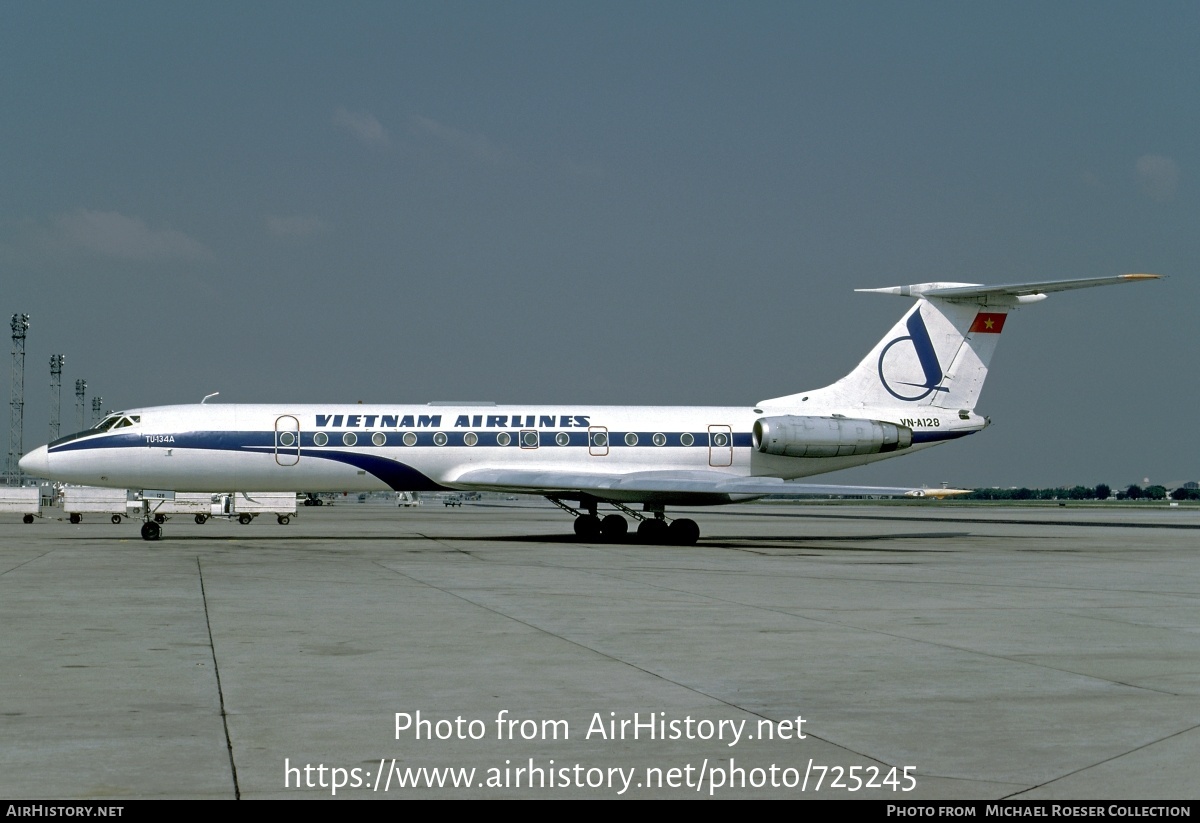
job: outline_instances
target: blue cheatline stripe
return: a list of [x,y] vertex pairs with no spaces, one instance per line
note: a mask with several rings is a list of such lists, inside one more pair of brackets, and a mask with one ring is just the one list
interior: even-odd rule
[[350,452],[338,452],[334,451],[318,452],[306,451],[305,456],[342,462],[368,472],[388,484],[395,491],[438,491],[447,489],[412,467],[398,461],[374,455]]
[[[173,435],[174,442],[147,444],[144,435],[123,434],[102,436],[83,441],[73,441],[54,449],[55,453],[85,450],[145,448],[149,445],[165,448],[173,448],[254,453],[274,453],[274,432],[193,432]],[[374,455],[334,450],[306,449],[303,456],[341,462],[368,472],[396,490],[415,491],[434,491],[447,489],[415,469],[401,462]],[[296,449],[280,449],[281,454],[296,455]]]
[[[297,448],[277,447],[275,431],[247,431],[233,432],[217,431],[213,432],[191,432],[158,436],[172,439],[147,442],[147,435],[130,433],[116,434],[106,433],[62,443],[53,449],[53,453],[106,449],[172,448],[268,454],[297,455]],[[401,461],[361,451],[347,451],[341,438],[346,430],[333,432],[326,447],[315,446],[311,433],[302,434],[300,447],[306,459],[321,459],[344,463],[369,473],[397,491],[438,491],[447,489],[419,471]],[[383,447],[373,445],[370,431],[356,432],[355,449],[366,450],[402,446],[403,432],[385,432],[388,438]],[[467,431],[444,431],[447,437],[446,447],[470,448],[463,441]],[[589,447],[589,433],[585,431],[568,432],[570,446]],[[539,431],[539,447],[557,448],[556,431]],[[440,430],[419,432],[416,446],[435,447],[434,437]],[[624,441],[625,432],[608,432],[608,445],[614,448],[630,448]],[[638,433],[638,448],[658,448],[651,443],[654,432]],[[498,432],[478,433],[479,445],[496,447],[495,436]],[[682,432],[668,433],[666,446],[682,446]],[[692,433],[695,448],[707,445],[708,432]],[[509,431],[511,448],[520,448],[520,430]],[[750,445],[750,434],[733,436],[735,445]]]
[[[299,451],[295,448],[276,448],[274,431],[217,432],[192,432],[169,435],[172,441],[147,443],[145,434],[105,434],[60,443],[52,453],[105,449],[122,449],[156,447],[238,452],[295,456]],[[370,473],[397,491],[435,491],[448,489],[402,461],[362,451],[345,451],[345,446],[331,437],[329,447],[316,447],[310,435],[306,433],[300,440],[304,458],[340,462]],[[913,443],[927,443],[954,439],[974,432],[968,431],[954,432],[914,432]],[[615,448],[631,448],[624,443],[625,432],[609,432],[609,445]],[[571,446],[588,446],[588,432],[569,432]],[[462,432],[447,432],[447,447],[456,446],[466,448]],[[638,432],[638,444],[633,448],[654,448],[651,438],[655,432]],[[556,432],[541,431],[538,447],[554,447]],[[744,433],[734,433],[734,448],[751,446],[751,435]],[[355,448],[373,449],[382,448],[371,443],[369,431],[358,438]],[[434,446],[434,430],[418,434],[418,446]],[[708,432],[693,432],[694,447],[707,448]],[[682,432],[664,433],[667,437],[666,446],[682,446]],[[510,447],[519,448],[519,429],[509,432],[513,441]],[[397,433],[391,432],[385,447],[395,448]],[[493,432],[485,432],[493,435],[491,444],[486,443],[481,433],[479,446],[495,446]]]
[[[172,441],[147,443],[145,434],[99,434],[93,437],[62,443],[49,450],[54,454],[85,450],[133,448],[177,448],[232,451],[276,449],[275,431],[216,431],[212,432],[189,432],[170,435]],[[694,443],[689,447],[682,444],[683,432],[635,432],[638,439],[635,447],[627,445],[624,438],[628,432],[608,431],[607,446],[614,449],[633,448],[708,448],[709,432],[690,432]],[[433,437],[440,432],[447,436],[445,447],[473,448],[465,444],[466,431],[426,430],[411,432],[417,436],[415,447],[437,447]],[[314,432],[301,434],[301,446],[307,454],[318,455],[322,450],[347,448],[341,439],[346,430],[323,433],[330,437],[326,446],[318,446],[313,442]],[[402,438],[405,432],[383,432],[387,437],[384,446],[375,446],[371,440],[372,431],[356,432],[355,449],[405,448]],[[971,434],[975,431],[914,431],[913,443],[937,442],[954,439]],[[586,447],[590,445],[588,431],[567,432],[569,439],[568,447]],[[555,431],[539,431],[538,448],[558,448]],[[475,432],[479,439],[476,447],[499,447],[495,439],[500,432]],[[732,448],[748,448],[752,446],[752,436],[748,433],[732,433]],[[504,430],[510,437],[508,448],[520,448],[523,430]],[[652,437],[655,433],[665,434],[667,442],[661,447],[653,445]]]
[[[119,448],[182,448],[235,451],[246,449],[274,448],[276,432],[270,431],[210,431],[171,434],[172,441],[147,442],[145,434],[98,434],[92,437],[63,442],[49,450],[54,453],[84,450]],[[357,437],[353,447],[366,449],[405,447],[403,436],[407,433],[415,434],[417,439],[413,447],[436,447],[434,436],[439,433],[446,435],[445,447],[466,447],[465,436],[470,430],[423,430],[382,432],[387,438],[383,446],[375,446],[370,438],[376,431],[343,429],[317,432],[302,432],[299,445],[304,449],[346,448],[343,437],[348,431]],[[522,435],[527,431],[538,431],[538,447],[588,447],[594,434],[586,431],[513,430],[473,432],[478,438],[477,447],[520,448]],[[607,446],[613,448],[708,448],[709,432],[635,432],[638,442],[632,447],[625,442],[626,431],[607,431]],[[751,433],[734,432],[732,436],[732,448],[744,448],[752,446]],[[499,446],[495,439],[501,432],[509,434],[510,441],[507,447]],[[667,440],[662,447],[655,446],[652,439],[655,434],[664,434]],[[328,440],[325,446],[317,446],[313,439],[317,433],[326,435]],[[568,435],[568,446],[558,446],[557,437],[561,432]],[[691,434],[692,446],[683,446],[683,434]]]
[[146,434],[101,434],[94,437],[64,443],[49,450],[53,454],[83,450],[137,448],[182,448],[235,451],[248,447],[265,446],[274,446],[274,432],[228,432],[218,431],[214,432],[192,432],[164,435],[173,439],[167,442],[160,441],[148,442]]
[[[49,450],[54,454],[85,450],[135,448],[175,448],[232,451],[259,451],[276,448],[275,431],[214,431],[172,434],[169,442],[146,442],[146,434],[99,434],[93,437],[61,443]],[[690,432],[694,443],[689,447],[682,444],[683,432],[635,432],[638,439],[635,447],[627,445],[624,438],[628,432],[609,430],[607,446],[614,449],[633,448],[708,448],[709,432]],[[415,447],[436,447],[433,436],[440,432],[447,436],[445,447],[477,448],[482,447],[498,448],[496,431],[474,432],[479,439],[476,447],[465,446],[465,431],[425,430],[411,432],[417,436]],[[346,430],[323,433],[330,437],[326,446],[318,446],[313,442],[314,432],[301,434],[301,446],[306,454],[319,455],[323,450],[347,448],[341,439]],[[383,446],[375,446],[371,440],[372,431],[356,432],[355,449],[405,448],[402,438],[405,432],[383,432],[388,438]],[[914,431],[913,443],[939,442],[965,436],[975,431]],[[539,433],[538,448],[565,448],[557,445],[556,437],[560,432],[543,430]],[[567,432],[569,439],[568,447],[586,447],[590,445],[588,431]],[[732,448],[748,448],[752,446],[752,434],[737,432],[732,434]],[[504,430],[510,437],[508,448],[520,448],[523,430]],[[666,442],[663,447],[654,446],[652,439],[655,433],[665,434]]]
[[[421,472],[400,461],[369,454],[331,449],[311,450],[305,449],[303,456],[307,459],[318,459],[344,463],[372,474],[397,491],[441,491],[450,489],[437,483]],[[281,448],[277,450],[272,446],[242,448],[242,451],[259,454],[278,454],[286,456],[296,456],[298,450]]]

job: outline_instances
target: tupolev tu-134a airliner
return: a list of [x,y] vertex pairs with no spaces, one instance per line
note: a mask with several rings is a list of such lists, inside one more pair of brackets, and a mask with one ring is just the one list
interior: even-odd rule
[[[122,488],[201,492],[234,489],[250,492],[288,491],[467,490],[543,495],[574,516],[580,537],[617,539],[628,533],[627,516],[636,520],[639,540],[652,543],[695,544],[700,532],[693,519],[666,517],[666,507],[722,504],[781,494],[922,494],[916,489],[798,484],[794,480],[911,453],[983,430],[990,422],[975,410],[993,352],[1011,309],[1042,300],[1051,292],[1156,279],[1158,275],[1130,274],[1111,277],[990,286],[940,282],[859,291],[914,297],[916,303],[848,375],[824,388],[763,400],[752,407],[514,406],[476,403],[409,405],[250,405],[205,403],[133,409],[111,414],[92,429],[63,437],[26,455],[19,464],[27,474],[63,482]],[[147,513],[141,536],[158,540],[161,528]],[[616,510],[601,518],[601,505]]]

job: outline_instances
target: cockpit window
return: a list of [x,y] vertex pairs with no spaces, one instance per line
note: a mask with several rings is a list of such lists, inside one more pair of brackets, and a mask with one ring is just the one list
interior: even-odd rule
[[138,425],[141,421],[141,415],[131,415],[117,412],[110,414],[104,418],[92,428],[58,438],[49,444],[52,447],[85,437],[90,437],[116,429]]
[[124,415],[119,413],[107,416],[90,431],[94,433],[110,431],[111,430],[130,426],[140,423],[140,415]]
[[115,414],[106,417],[93,427],[93,431],[101,432],[111,430],[121,419],[123,415]]

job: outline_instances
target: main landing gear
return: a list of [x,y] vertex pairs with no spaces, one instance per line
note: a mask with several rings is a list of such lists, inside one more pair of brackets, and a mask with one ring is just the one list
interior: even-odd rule
[[[699,527],[692,519],[680,518],[668,521],[661,506],[645,505],[645,515],[619,503],[610,503],[615,507],[637,521],[636,538],[639,543],[657,545],[694,545],[699,537]],[[621,543],[627,539],[629,528],[627,519],[620,514],[609,514],[600,519],[597,513],[598,500],[592,499],[580,501],[580,510],[568,505],[558,498],[548,497],[554,504],[575,516],[574,527],[575,534],[584,540],[601,540]]]

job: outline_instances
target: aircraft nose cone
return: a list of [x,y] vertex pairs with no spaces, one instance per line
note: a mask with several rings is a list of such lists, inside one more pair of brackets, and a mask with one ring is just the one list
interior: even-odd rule
[[48,452],[48,446],[40,446],[27,454],[19,460],[19,468],[26,474],[41,478],[47,478],[49,473]]

